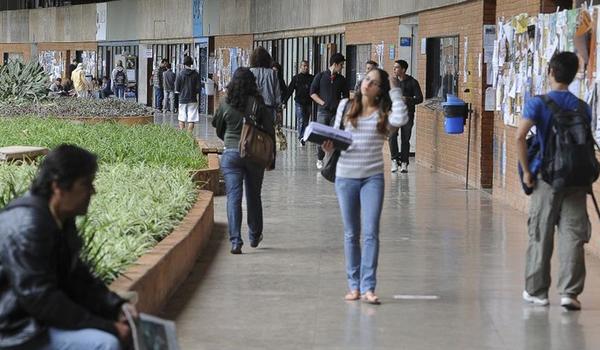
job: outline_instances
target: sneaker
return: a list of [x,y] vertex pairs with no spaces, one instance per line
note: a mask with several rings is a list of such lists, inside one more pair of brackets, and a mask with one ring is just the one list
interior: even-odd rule
[[566,309],[572,311],[581,309],[581,304],[577,299],[576,297],[561,297],[560,301],[560,305]]
[[391,172],[394,173],[398,171],[398,164],[397,160],[393,159],[391,162]]
[[401,166],[401,168],[400,172],[403,173],[407,173],[408,171],[407,166],[408,168],[408,163],[402,163]]
[[523,291],[522,296],[524,300],[535,305],[544,306],[548,305],[549,303],[547,298],[540,298],[533,296],[532,296],[525,291]]
[[238,255],[236,254],[242,254],[242,244],[237,243],[233,243],[230,252],[232,254]]
[[317,169],[320,170],[323,168],[323,162],[322,160],[318,160],[316,164]]
[[303,147],[305,146],[305,141],[303,139],[299,139],[299,142],[302,148]]
[[262,234],[257,238],[259,239],[253,240],[251,241],[250,246],[253,248],[257,248],[259,244],[263,239],[263,235]]

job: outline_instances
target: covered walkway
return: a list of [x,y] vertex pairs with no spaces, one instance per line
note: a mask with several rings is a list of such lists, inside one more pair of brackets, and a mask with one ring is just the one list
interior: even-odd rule
[[[164,316],[176,320],[181,348],[186,349],[300,349],[304,350],[363,349],[597,349],[600,344],[600,259],[587,255],[588,277],[584,293],[580,298],[583,308],[582,312],[566,312],[559,306],[554,281],[550,296],[551,307],[534,307],[522,303],[524,256],[526,245],[526,215],[494,201],[484,192],[476,190],[464,191],[461,181],[412,165],[408,174],[386,174],[386,195],[382,220],[377,294],[382,298],[382,305],[374,306],[342,300],[347,289],[345,280],[342,225],[333,186],[320,176],[314,166],[316,155],[316,146],[298,147],[289,133],[289,150],[278,155],[277,170],[266,174],[263,192],[265,219],[264,239],[258,249],[250,248],[245,230],[243,255],[230,255],[224,197],[215,197],[215,233],[192,274],[172,300]],[[212,129],[201,128],[196,132],[201,138],[215,138]]]

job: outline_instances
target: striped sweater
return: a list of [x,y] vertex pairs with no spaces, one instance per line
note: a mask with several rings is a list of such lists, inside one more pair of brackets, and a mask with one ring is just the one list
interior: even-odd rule
[[[345,130],[352,133],[353,142],[347,150],[342,151],[337,164],[336,173],[336,177],[349,178],[366,178],[378,174],[383,173],[384,166],[382,149],[385,141],[387,141],[387,135],[380,134],[377,130],[377,121],[379,116],[378,111],[368,116],[359,116],[356,129],[348,121],[344,126]],[[407,108],[402,99],[401,88],[393,88],[389,93],[392,100],[392,109],[388,118],[391,126],[396,127],[400,127],[408,122]],[[342,118],[342,114],[349,99],[345,99],[340,102],[337,111],[334,126],[338,129]]]

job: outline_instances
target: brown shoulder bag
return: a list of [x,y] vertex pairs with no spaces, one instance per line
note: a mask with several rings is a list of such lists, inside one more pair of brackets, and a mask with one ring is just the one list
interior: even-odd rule
[[268,168],[274,162],[274,141],[270,135],[262,129],[256,119],[257,106],[255,101],[253,101],[251,112],[244,117],[244,123],[242,129],[239,147],[240,155],[241,158],[247,159],[258,164],[264,168]]

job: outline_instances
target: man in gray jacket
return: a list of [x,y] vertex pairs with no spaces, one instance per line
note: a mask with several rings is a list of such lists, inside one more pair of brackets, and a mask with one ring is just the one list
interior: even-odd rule
[[174,72],[172,71],[172,67],[170,63],[166,63],[166,70],[163,74],[164,98],[163,112],[176,112],[174,104],[175,82],[176,77]]

